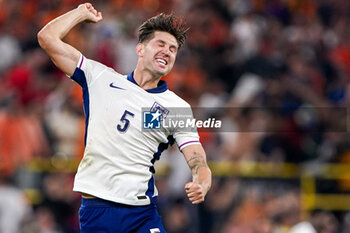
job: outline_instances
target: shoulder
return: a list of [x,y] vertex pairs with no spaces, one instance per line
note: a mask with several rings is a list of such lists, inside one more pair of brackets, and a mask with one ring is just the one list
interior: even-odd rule
[[167,94],[169,99],[171,99],[173,104],[177,106],[174,107],[191,107],[189,103],[172,91],[171,90],[167,90],[166,93]]
[[99,62],[85,57],[85,56],[81,55],[75,71],[71,77],[70,78],[72,79],[82,86],[86,83],[90,85],[100,77],[103,75],[105,77],[107,73],[107,76],[118,77],[126,79],[126,76],[119,73],[113,69]]
[[105,65],[102,63],[98,61],[87,58],[83,56],[82,55],[78,64],[77,68],[83,69],[98,70],[108,71],[118,75],[126,76],[119,73],[117,71],[110,67]]
[[105,71],[107,71],[108,70],[120,75],[117,71],[110,67],[105,65],[104,64],[100,62],[86,57],[82,54],[80,54],[80,57],[78,62],[76,66],[76,68],[85,72]]

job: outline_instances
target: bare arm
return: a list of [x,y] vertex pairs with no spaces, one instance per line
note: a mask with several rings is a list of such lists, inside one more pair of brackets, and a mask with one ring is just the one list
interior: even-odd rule
[[102,18],[101,12],[97,12],[90,3],[86,3],[78,6],[77,8],[70,11],[65,14],[60,16],[49,23],[38,33],[38,41],[40,45],[50,57],[56,66],[69,76],[73,75],[80,56],[80,52],[70,45],[62,41],[62,40],[69,31],[80,22],[86,21],[95,22],[93,23],[99,22]]
[[212,178],[211,172],[207,164],[206,159],[206,155],[204,150],[202,146],[198,144],[190,145],[184,148],[182,151],[188,164],[190,169],[191,169],[193,180],[185,185],[185,189],[188,197],[192,204],[198,204],[204,201],[205,197],[211,186]]

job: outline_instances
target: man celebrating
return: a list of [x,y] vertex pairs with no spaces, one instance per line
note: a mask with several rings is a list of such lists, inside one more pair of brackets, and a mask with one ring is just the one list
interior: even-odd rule
[[79,166],[75,179],[73,191],[82,192],[82,203],[79,213],[81,230],[83,233],[102,232],[119,233],[136,232],[140,233],[165,232],[155,204],[158,193],[154,183],[154,162],[159,159],[162,151],[175,142],[184,155],[193,175],[193,181],[186,184],[185,190],[190,201],[194,204],[202,203],[211,185],[211,172],[207,165],[205,153],[199,141],[198,133],[178,128],[145,132],[142,129],[143,108],[153,111],[155,116],[165,118],[170,108],[190,108],[189,104],[168,89],[165,81],[159,79],[170,71],[174,64],[178,50],[184,42],[187,30],[182,22],[172,15],[161,14],[149,19],[140,26],[139,33],[139,42],[136,46],[136,52],[139,58],[135,70],[128,75],[122,75],[102,64],[86,58],[77,50],[61,40],[76,24],[86,21],[97,23],[102,20],[102,12],[97,12],[91,4],[85,3],[48,23],[38,34],[39,44],[51,58],[55,65],[80,85],[83,89],[84,109],[86,117],[85,148],[84,156]]

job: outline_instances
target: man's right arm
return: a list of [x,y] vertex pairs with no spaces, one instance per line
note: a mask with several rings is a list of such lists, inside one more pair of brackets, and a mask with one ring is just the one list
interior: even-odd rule
[[97,12],[90,3],[80,4],[76,9],[70,11],[63,15],[53,20],[44,27],[38,34],[38,41],[40,45],[50,57],[56,66],[69,76],[72,76],[74,72],[80,57],[80,52],[76,49],[70,45],[62,41],[66,34],[76,25],[81,22],[86,21],[92,22],[96,23],[103,19],[102,18],[101,12]]

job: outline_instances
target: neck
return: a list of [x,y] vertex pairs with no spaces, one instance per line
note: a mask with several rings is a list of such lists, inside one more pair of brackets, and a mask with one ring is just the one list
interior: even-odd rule
[[134,72],[134,79],[140,87],[146,90],[156,88],[161,77],[162,76],[158,76],[152,75],[152,73],[150,71],[142,69],[138,66],[137,66]]

